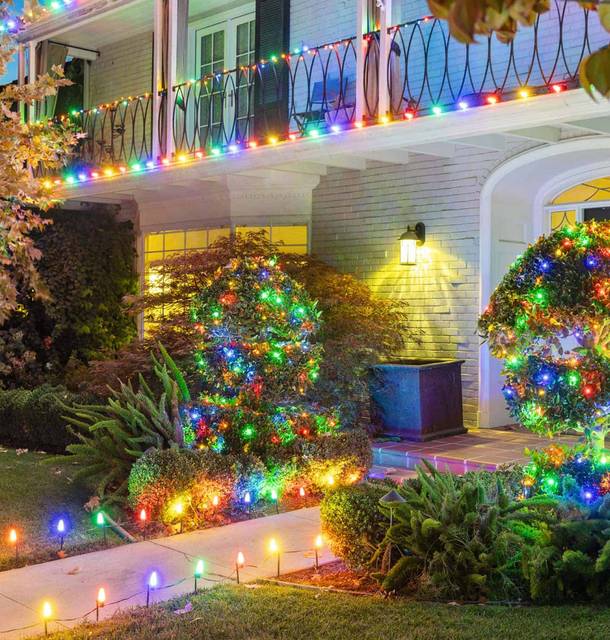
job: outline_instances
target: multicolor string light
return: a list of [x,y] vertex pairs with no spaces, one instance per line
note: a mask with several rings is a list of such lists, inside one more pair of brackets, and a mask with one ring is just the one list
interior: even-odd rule
[[[157,171],[166,168],[196,164],[201,161],[233,156],[265,147],[281,147],[305,140],[318,139],[361,130],[375,126],[386,126],[427,116],[440,117],[452,112],[462,112],[481,107],[492,107],[500,103],[517,99],[523,101],[528,100],[538,95],[551,94],[560,94],[573,87],[574,82],[553,83],[550,87],[522,87],[514,91],[501,93],[496,92],[461,98],[451,104],[434,104],[429,107],[420,109],[405,109],[400,118],[387,115],[350,122],[335,123],[329,126],[311,127],[304,131],[289,132],[286,137],[271,134],[265,138],[257,138],[199,149],[191,153],[178,151],[170,157],[166,156],[155,159],[151,157],[135,162],[69,172],[54,178],[47,178],[42,185],[50,190],[56,187],[74,187],[86,183],[128,175],[138,175]],[[150,93],[141,96],[122,98],[112,103],[107,103],[93,108],[99,110],[115,108],[121,104],[150,98]],[[80,118],[86,111],[79,111],[72,116]],[[70,116],[69,114],[62,117],[65,122]]]

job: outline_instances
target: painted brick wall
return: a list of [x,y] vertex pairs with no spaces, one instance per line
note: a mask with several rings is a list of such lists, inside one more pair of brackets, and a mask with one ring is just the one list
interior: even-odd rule
[[114,100],[122,96],[136,95],[151,91],[152,67],[152,32],[137,35],[129,39],[107,45],[100,50],[100,57],[91,65],[90,84],[90,103],[93,105]]
[[[478,365],[479,339],[476,332],[479,298],[479,225],[480,191],[487,176],[502,160],[531,145],[513,146],[509,152],[500,152],[469,149],[467,162],[462,158],[440,159],[413,153],[408,165],[377,164],[364,172],[330,169],[314,192],[312,218],[312,250],[324,260],[368,283],[378,295],[408,301],[411,308],[411,327],[423,331],[421,344],[412,344],[405,355],[424,357],[447,357],[464,359],[463,372],[465,421],[472,427],[477,421],[478,399]],[[421,248],[417,267],[399,266],[399,237],[406,227],[419,221],[426,223],[426,244]]]

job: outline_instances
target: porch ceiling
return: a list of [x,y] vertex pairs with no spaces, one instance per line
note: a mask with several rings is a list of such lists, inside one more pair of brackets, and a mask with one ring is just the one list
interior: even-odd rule
[[114,2],[104,2],[93,5],[84,4],[68,15],[52,16],[33,25],[21,35],[20,40],[39,40],[48,38],[71,46],[95,50],[113,43],[153,29],[153,0],[118,0]]
[[145,199],[158,196],[158,189],[201,191],[206,181],[216,181],[227,175],[262,177],[272,173],[275,177],[288,174],[325,175],[329,166],[358,171],[366,169],[372,161],[407,165],[411,154],[423,154],[436,157],[468,159],[468,152],[474,148],[500,150],[516,140],[537,142],[541,145],[552,145],[559,142],[566,132],[576,136],[589,135],[610,139],[610,104],[604,101],[596,103],[580,89],[556,95],[541,96],[527,101],[513,101],[463,112],[451,112],[439,117],[431,116],[384,125],[377,125],[335,134],[283,143],[166,167],[162,169],[65,187],[61,193],[64,198],[86,199],[92,197],[110,200],[127,196]]

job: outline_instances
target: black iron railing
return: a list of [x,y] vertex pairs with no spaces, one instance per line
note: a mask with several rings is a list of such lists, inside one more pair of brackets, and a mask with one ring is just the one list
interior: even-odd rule
[[[354,122],[360,112],[364,120],[428,113],[477,105],[484,99],[510,99],[530,88],[532,93],[577,85],[579,64],[588,53],[607,43],[608,37],[596,17],[576,3],[555,0],[551,11],[540,16],[532,27],[521,29],[511,44],[501,44],[494,36],[482,39],[480,44],[465,47],[450,36],[446,22],[427,17],[389,28],[388,57],[382,60],[378,32],[364,36],[362,91],[357,91],[357,41],[356,37],[293,52],[236,69],[216,73],[172,87],[171,133],[176,154],[217,148],[221,151],[236,144],[266,143],[288,137],[300,137],[337,129]],[[165,156],[167,93],[161,92],[157,127],[153,127],[153,101],[151,93],[68,116],[73,126],[83,134],[74,162],[75,166],[105,166],[160,161],[155,155]],[[387,88],[387,113],[379,114],[380,88]],[[361,110],[356,109],[357,95],[363,100]],[[158,133],[158,144],[153,146],[153,129]]]
[[322,122],[329,124],[354,121],[356,105],[356,52],[354,48],[355,38],[296,52],[248,66],[211,75],[175,86],[173,129],[176,150],[187,151],[276,136],[285,136],[290,132],[304,133]]
[[144,162],[153,156],[153,115],[152,94],[148,93],[141,96],[122,98],[112,103],[99,106],[88,110],[74,111],[67,116],[62,116],[63,120],[69,119],[70,124],[81,136],[74,154],[73,165],[102,167],[107,166],[127,165],[136,162]]
[[438,106],[460,105],[465,100],[492,94],[498,95],[516,93],[525,88],[550,88],[558,83],[574,84],[578,79],[578,70],[583,58],[596,48],[607,43],[608,37],[601,27],[596,15],[574,3],[555,0],[550,12],[539,16],[532,27],[520,29],[511,44],[500,43],[494,35],[482,40],[478,45],[462,45],[450,36],[446,22],[428,18],[408,22],[391,29],[391,46],[386,68],[391,113],[396,116],[407,110],[419,111]]

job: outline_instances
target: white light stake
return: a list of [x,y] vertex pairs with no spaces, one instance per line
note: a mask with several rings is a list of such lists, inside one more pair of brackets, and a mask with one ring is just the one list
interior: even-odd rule
[[279,505],[278,494],[276,489],[272,489],[270,494],[271,498],[271,499],[274,503],[275,501],[276,513],[279,514]]
[[99,511],[96,517],[96,523],[97,525],[102,527],[104,544],[108,543],[107,542],[106,523],[105,518],[103,512]]
[[44,601],[42,609],[42,616],[44,624],[44,629],[45,637],[49,636],[48,635],[48,622],[51,618],[52,614],[52,609],[51,605],[48,601]]
[[146,607],[149,607],[150,601],[151,591],[157,588],[158,584],[158,575],[156,571],[154,571],[150,574],[147,586]]
[[314,547],[315,553],[315,566],[316,572],[319,568],[319,551],[322,547],[323,544],[323,540],[321,535],[317,535],[315,539]]
[[276,554],[277,558],[277,576],[279,579],[280,573],[280,559],[281,555],[279,546],[275,538],[271,538],[269,542],[269,550],[271,554]]
[[299,489],[299,494],[301,498],[304,498],[306,494],[304,486]]
[[60,551],[64,550],[63,549],[64,544],[65,528],[65,523],[63,519],[59,519],[57,523],[57,530],[60,540]]
[[96,603],[96,622],[99,622],[99,611],[101,607],[104,607],[106,600],[106,593],[104,588],[100,587],[97,594]]
[[237,584],[240,584],[240,575],[239,570],[245,566],[245,559],[244,555],[241,551],[237,553],[236,560],[236,580]]
[[9,534],[9,543],[13,545],[15,550],[15,558],[17,561],[18,557],[18,537],[16,529],[12,528],[14,529],[10,529]]
[[203,577],[204,569],[204,563],[200,558],[196,564],[194,574],[194,592],[197,593],[198,587],[198,579],[201,579]]

